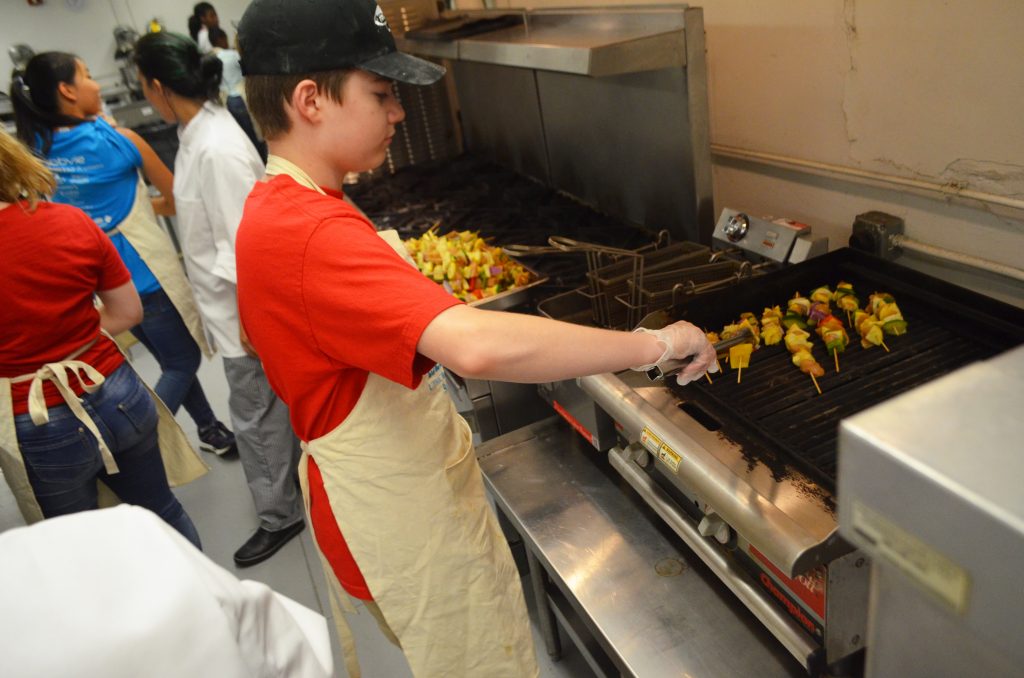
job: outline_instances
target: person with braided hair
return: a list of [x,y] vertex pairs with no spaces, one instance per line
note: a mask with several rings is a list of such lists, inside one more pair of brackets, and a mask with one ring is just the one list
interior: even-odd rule
[[229,406],[239,454],[258,517],[258,528],[233,555],[238,567],[252,566],[272,556],[304,528],[303,507],[297,485],[297,465],[301,450],[290,423],[288,409],[271,388],[261,362],[241,332],[237,302],[234,240],[247,196],[266,169],[256,150],[229,111],[217,102],[222,63],[216,55],[200,56],[195,43],[184,35],[164,31],[142,37],[136,45],[134,57],[145,96],[165,121],[178,124],[179,146],[175,161],[173,188],[184,260],[202,318],[222,358],[229,389]]
[[188,20],[188,28],[190,36],[198,45],[199,52],[204,55],[213,52],[213,45],[209,33],[212,28],[219,28],[219,18],[215,9],[210,2],[199,2],[194,6],[193,13]]
[[[134,131],[113,127],[99,115],[101,108],[100,88],[81,59],[63,52],[44,52],[32,57],[23,72],[16,72],[10,90],[19,138],[46,161],[58,181],[53,201],[79,206],[106,233],[124,261],[143,303],[143,319],[130,330],[152,353],[162,369],[154,390],[173,413],[183,406],[197,425],[201,449],[224,455],[235,448],[234,436],[216,417],[196,376],[204,352],[211,353],[189,284],[168,234],[157,222],[155,214],[174,215],[173,177],[151,146]],[[139,174],[140,169],[161,194],[151,201]]]

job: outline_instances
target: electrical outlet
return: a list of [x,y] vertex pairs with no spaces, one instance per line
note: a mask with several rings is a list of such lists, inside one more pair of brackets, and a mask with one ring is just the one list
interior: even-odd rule
[[904,233],[904,220],[899,217],[878,211],[871,211],[858,215],[855,219],[853,226],[853,231],[849,241],[850,246],[887,259],[894,259],[899,253],[892,243],[892,236]]

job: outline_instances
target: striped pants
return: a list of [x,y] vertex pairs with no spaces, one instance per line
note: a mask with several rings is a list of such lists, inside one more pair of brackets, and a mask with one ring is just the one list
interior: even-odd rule
[[287,406],[273,392],[259,360],[248,356],[234,358],[223,358],[223,363],[230,392],[229,408],[239,454],[261,527],[269,531],[281,530],[302,520],[304,511],[297,480],[297,465],[301,452],[299,441],[292,430]]

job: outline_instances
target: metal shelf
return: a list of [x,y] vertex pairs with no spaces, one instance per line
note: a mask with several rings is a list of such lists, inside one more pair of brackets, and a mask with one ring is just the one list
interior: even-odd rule
[[[399,49],[424,56],[542,70],[598,77],[682,67],[686,65],[685,13],[680,6],[662,8],[628,9],[523,11],[523,24],[446,42],[401,37],[396,39]],[[459,16],[494,16],[495,12],[459,12]]]

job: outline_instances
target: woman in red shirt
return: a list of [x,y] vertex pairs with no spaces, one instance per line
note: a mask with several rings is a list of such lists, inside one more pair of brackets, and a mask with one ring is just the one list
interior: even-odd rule
[[[151,509],[198,547],[200,539],[192,522],[170,490],[158,446],[156,406],[148,391],[101,328],[113,336],[139,323],[142,307],[127,270],[109,239],[84,212],[71,206],[39,202],[55,189],[53,174],[18,142],[0,130],[0,240],[5,246],[0,252],[0,400],[0,438],[0,464],[27,520],[98,508],[97,480],[102,480],[122,501]],[[97,310],[94,295],[102,304]]]

